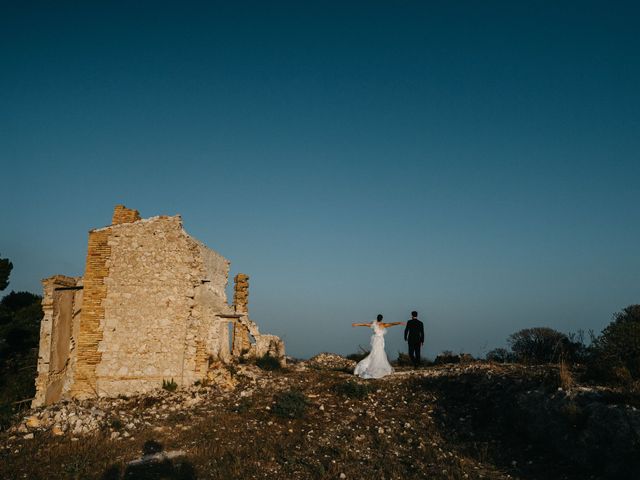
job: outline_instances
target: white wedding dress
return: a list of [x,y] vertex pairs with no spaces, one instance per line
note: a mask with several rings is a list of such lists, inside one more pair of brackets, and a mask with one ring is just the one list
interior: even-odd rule
[[384,339],[387,329],[378,325],[378,321],[373,321],[371,327],[374,333],[371,337],[371,350],[368,356],[359,362],[355,368],[354,375],[367,379],[374,378],[380,378],[390,374],[394,371],[388,360],[385,350],[385,343]]

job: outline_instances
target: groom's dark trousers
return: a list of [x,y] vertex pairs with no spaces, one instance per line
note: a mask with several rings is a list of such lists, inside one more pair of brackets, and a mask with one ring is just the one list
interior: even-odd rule
[[420,357],[421,343],[413,343],[409,342],[408,345],[409,356],[414,366],[418,366],[420,363],[421,355]]
[[424,340],[424,327],[422,322],[416,318],[413,318],[407,322],[404,333],[404,339],[408,342],[409,352],[409,356],[414,366],[418,366],[420,363],[420,350]]

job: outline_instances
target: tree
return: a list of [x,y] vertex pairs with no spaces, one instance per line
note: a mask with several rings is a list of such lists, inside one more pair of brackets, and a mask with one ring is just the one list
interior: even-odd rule
[[0,369],[9,357],[15,354],[25,354],[38,345],[40,322],[43,315],[41,303],[42,297],[28,292],[12,292],[0,300]]
[[626,306],[622,311],[614,313],[612,322],[603,330],[601,335],[593,342],[592,351],[593,355],[591,368],[599,379],[618,381],[624,381],[636,379],[640,379],[640,304]]
[[0,258],[0,291],[5,290],[9,283],[9,278],[13,265],[7,258]]
[[571,343],[566,335],[553,329],[546,327],[535,327],[537,328],[524,329],[509,335],[508,342],[515,357],[519,361],[525,363],[549,363],[558,361],[563,353]]
[[[27,403],[16,403],[17,401],[27,399],[34,395],[34,380],[36,373],[40,323],[43,315],[40,296],[27,292],[11,292],[0,300],[0,430],[9,424],[13,415],[16,411],[27,407]],[[4,290],[8,284],[9,276],[13,266],[8,259],[0,258],[0,290]]]

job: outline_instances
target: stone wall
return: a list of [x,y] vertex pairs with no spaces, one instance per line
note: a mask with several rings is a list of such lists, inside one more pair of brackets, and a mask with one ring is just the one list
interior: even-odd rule
[[43,280],[43,296],[42,305],[44,314],[40,328],[40,337],[36,384],[36,395],[33,401],[34,405],[39,405],[53,403],[59,400],[64,394],[68,392],[73,381],[77,354],[77,341],[79,330],[79,318],[82,302],[82,279],[78,277],[69,277],[57,275]]
[[104,331],[99,347],[102,358],[97,370],[99,394],[112,395],[150,390],[162,384],[162,380],[173,380],[182,385],[187,376],[190,380],[193,375],[185,374],[185,367],[194,369],[193,361],[196,355],[196,339],[198,335],[198,321],[192,314],[196,287],[201,285],[204,274],[197,244],[184,232],[180,216],[172,217],[157,217],[128,224],[115,225],[108,228],[111,253],[109,264],[109,276],[105,281],[107,293],[103,303],[105,312]]

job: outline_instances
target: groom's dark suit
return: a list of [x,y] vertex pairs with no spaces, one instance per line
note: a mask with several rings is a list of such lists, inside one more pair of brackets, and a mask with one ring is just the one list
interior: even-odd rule
[[420,349],[424,341],[424,327],[422,322],[416,318],[413,318],[407,322],[404,333],[404,339],[408,342],[409,354],[411,360],[416,367],[420,364]]

